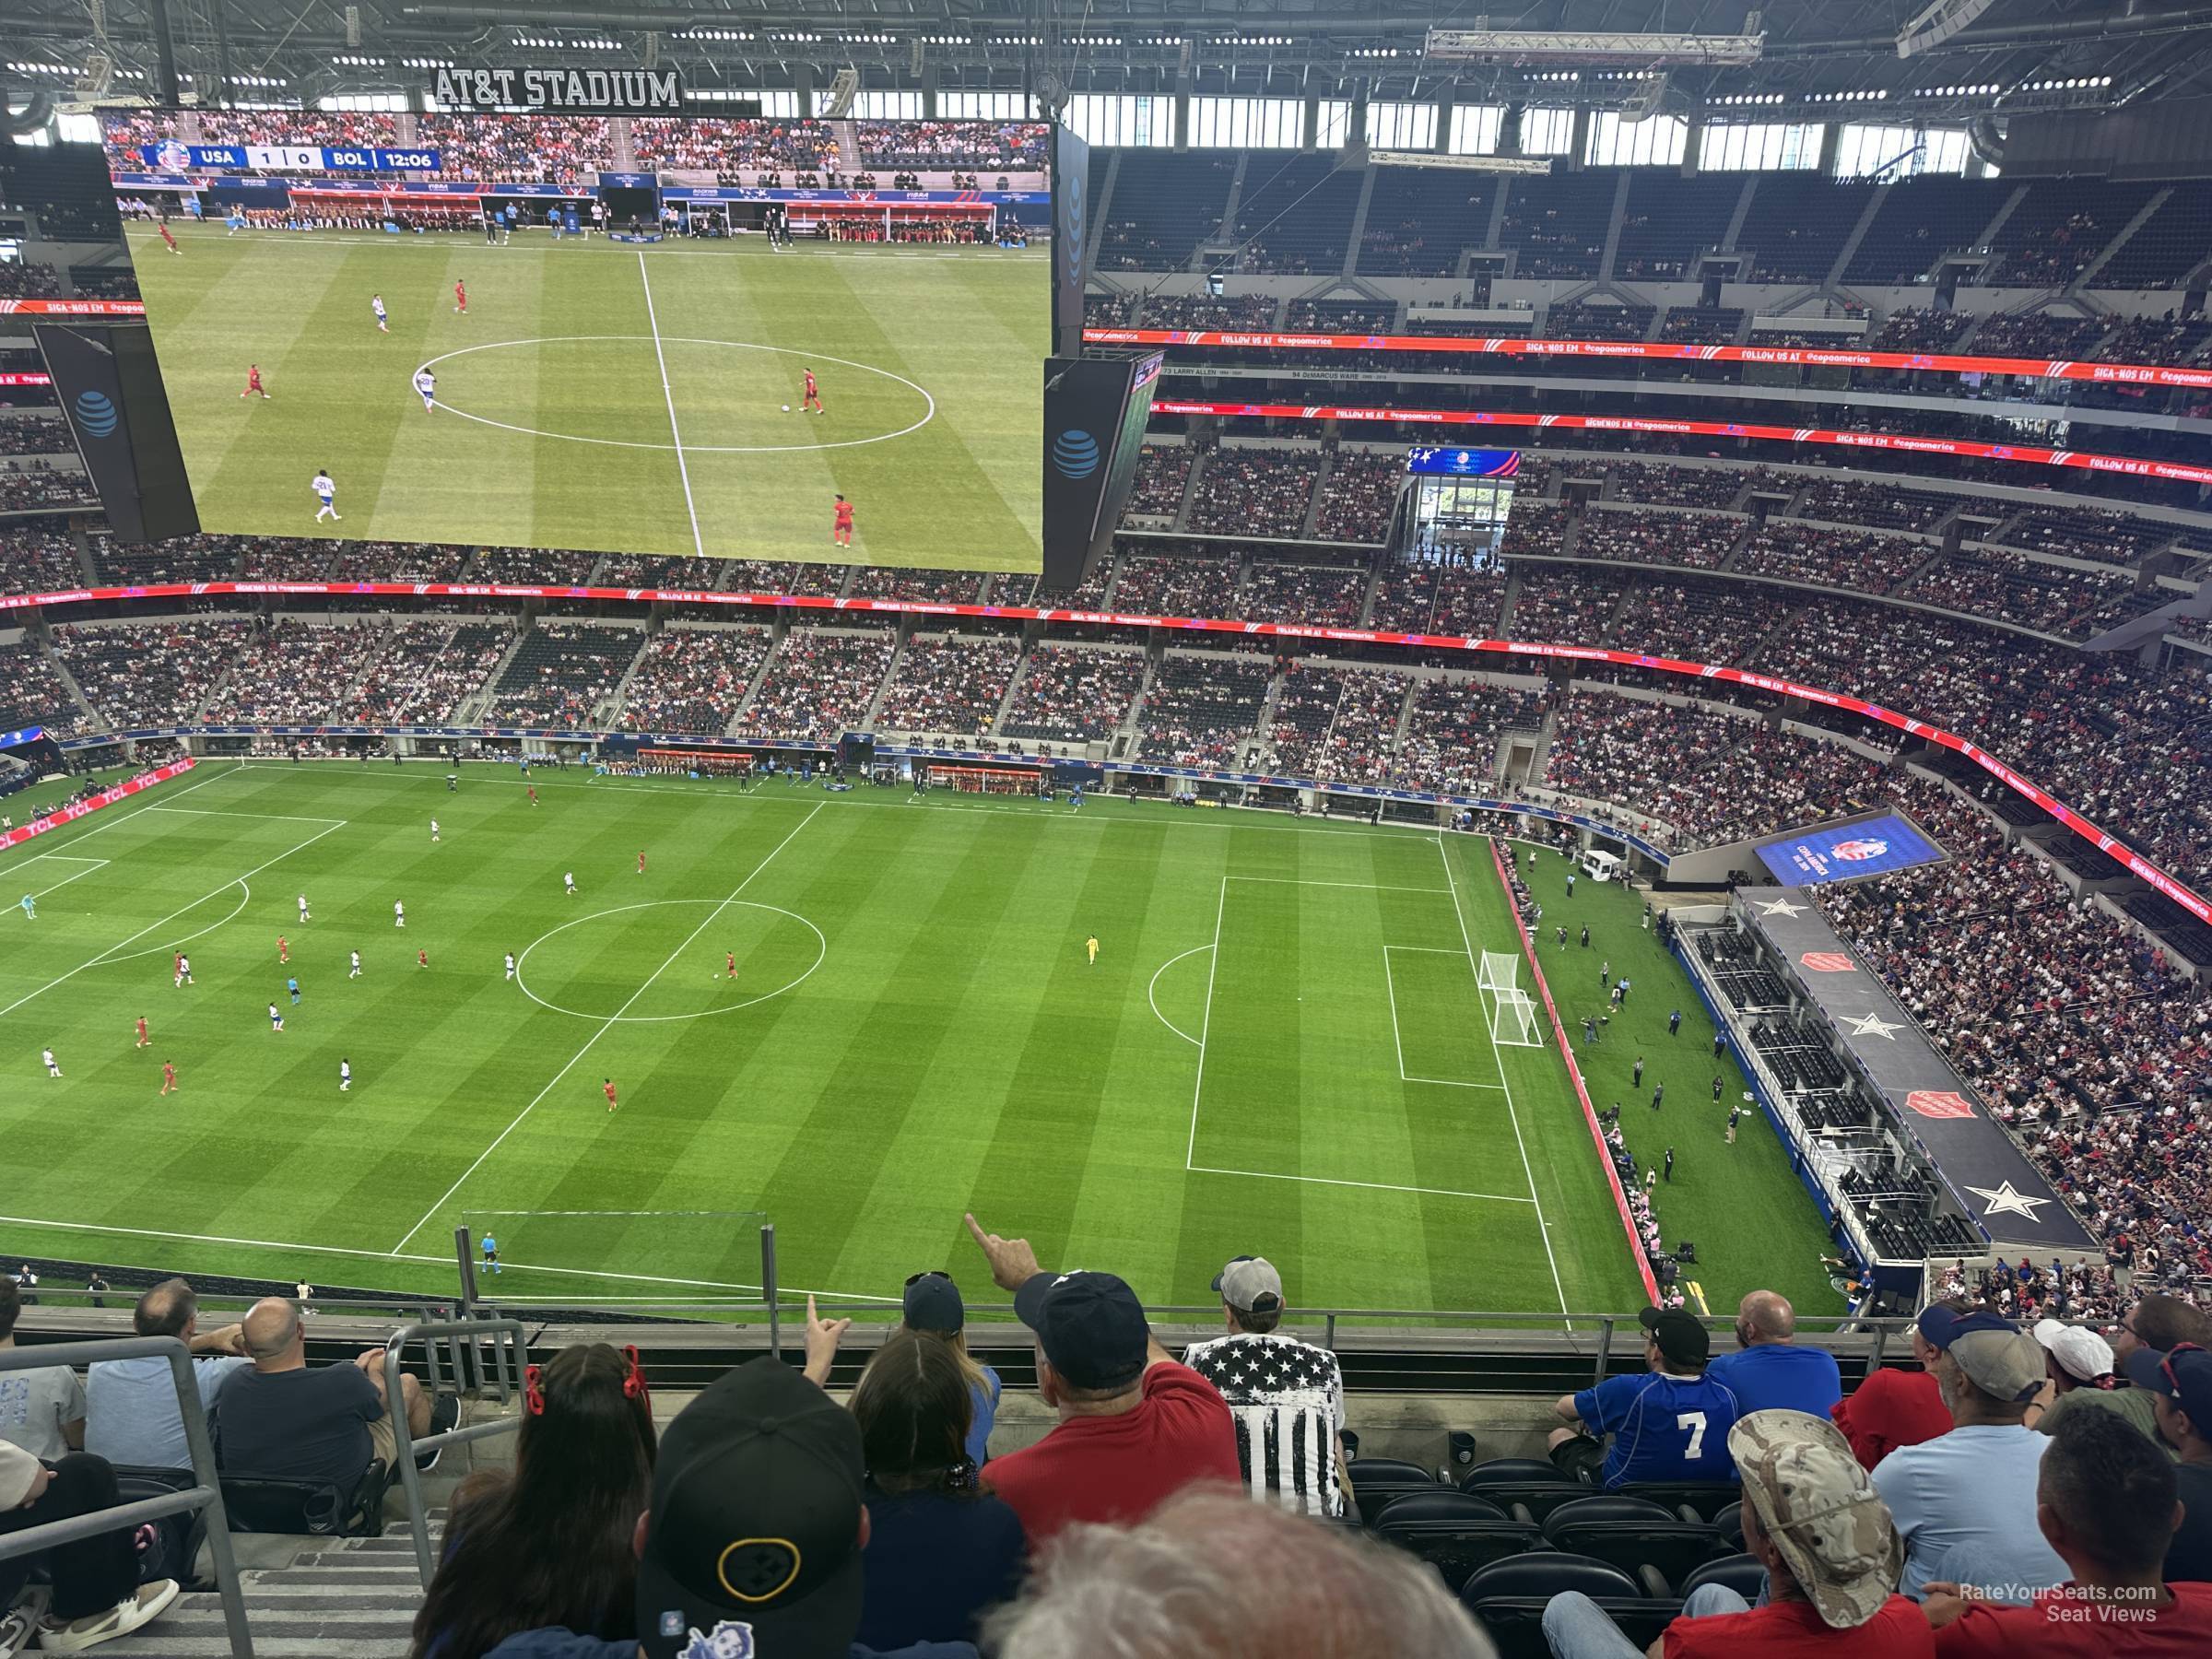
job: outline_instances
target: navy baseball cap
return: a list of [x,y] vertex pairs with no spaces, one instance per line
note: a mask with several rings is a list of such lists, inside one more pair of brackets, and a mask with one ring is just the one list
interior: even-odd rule
[[1060,1274],[1040,1273],[1030,1277],[1015,1294],[1017,1316],[1034,1332],[1052,1368],[1077,1388],[1113,1391],[1135,1382],[1145,1372],[1151,1334],[1139,1300],[1125,1282],[1112,1274],[1077,1270]]
[[963,1299],[950,1276],[936,1269],[911,1276],[905,1283],[902,1308],[903,1324],[914,1329],[939,1335],[950,1335],[963,1331],[965,1319]]
[[2198,1435],[2212,1435],[2212,1352],[2193,1345],[2183,1345],[2164,1352],[2141,1347],[2131,1352],[2124,1368],[2129,1380],[2135,1385],[2171,1400],[2185,1413]]
[[1976,1386],[1999,1400],[2020,1402],[2031,1398],[2041,1387],[2045,1375],[2043,1347],[2034,1337],[2008,1320],[1984,1311],[1960,1315],[1936,1304],[1923,1311],[1916,1323],[1920,1333],[1936,1347],[1950,1355],[1965,1376]]
[[1957,1336],[1981,1332],[2018,1334],[2020,1327],[1996,1314],[1979,1311],[1962,1315],[1940,1305],[1931,1305],[1919,1313],[1916,1324],[1921,1335],[1939,1349],[1948,1349]]

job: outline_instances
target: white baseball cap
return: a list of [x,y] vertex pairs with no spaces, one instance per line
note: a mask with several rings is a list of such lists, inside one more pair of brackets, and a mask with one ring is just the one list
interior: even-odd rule
[[2115,1361],[2113,1351],[2104,1338],[2088,1327],[2065,1324],[2059,1320],[2045,1318],[2033,1326],[2032,1335],[2054,1357],[2065,1371],[2077,1381],[2090,1382],[2112,1372]]

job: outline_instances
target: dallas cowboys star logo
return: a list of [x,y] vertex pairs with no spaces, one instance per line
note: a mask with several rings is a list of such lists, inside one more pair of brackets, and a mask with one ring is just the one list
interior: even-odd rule
[[1770,901],[1753,901],[1759,906],[1759,913],[1763,916],[1781,916],[1794,918],[1803,913],[1806,908],[1784,897]]
[[1854,1036],[1871,1036],[1894,1041],[1893,1032],[1903,1028],[1901,1023],[1883,1021],[1877,1013],[1869,1013],[1847,1023],[1848,1033]]
[[2031,1221],[2037,1220],[2036,1206],[2055,1201],[2047,1197],[2034,1197],[2019,1193],[2007,1179],[1995,1190],[1969,1185],[1965,1190],[1984,1200],[1985,1207],[1982,1214],[1983,1219],[2001,1214],[2017,1214]]

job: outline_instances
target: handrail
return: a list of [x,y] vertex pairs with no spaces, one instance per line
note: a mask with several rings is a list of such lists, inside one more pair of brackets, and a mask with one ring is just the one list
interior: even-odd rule
[[[412,1439],[402,1400],[401,1353],[410,1341],[423,1340],[435,1376],[437,1346],[465,1337],[493,1337],[503,1396],[510,1373],[519,1378],[527,1339],[522,1323],[514,1318],[491,1318],[414,1323],[392,1334],[385,1343],[384,1371],[386,1408],[394,1428],[394,1455],[407,1503],[408,1522],[419,1578],[427,1589],[437,1567],[429,1545],[427,1511],[416,1453],[519,1431],[520,1417],[509,1416],[493,1421],[453,1429],[418,1440]],[[510,1356],[516,1365],[512,1374],[506,1370]],[[512,1344],[512,1350],[500,1346],[502,1337]]]
[[168,1517],[206,1510],[207,1536],[233,1659],[251,1659],[253,1649],[207,1421],[186,1347],[174,1336],[133,1337],[0,1349],[0,1372],[53,1367],[63,1357],[72,1366],[156,1357],[168,1361],[189,1450],[194,1484],[186,1489],[0,1535],[0,1561]]

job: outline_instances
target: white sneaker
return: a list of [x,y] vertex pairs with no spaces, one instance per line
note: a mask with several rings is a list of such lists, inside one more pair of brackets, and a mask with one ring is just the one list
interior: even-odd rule
[[135,1596],[104,1612],[58,1625],[50,1620],[41,1623],[39,1641],[41,1651],[50,1653],[79,1652],[142,1628],[163,1613],[179,1595],[179,1586],[174,1580],[162,1580],[140,1586]]

